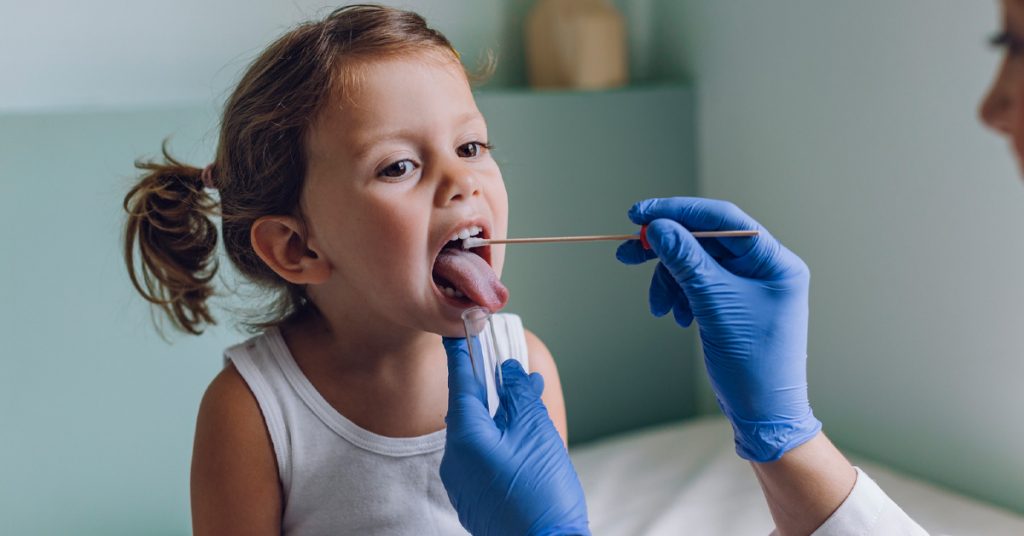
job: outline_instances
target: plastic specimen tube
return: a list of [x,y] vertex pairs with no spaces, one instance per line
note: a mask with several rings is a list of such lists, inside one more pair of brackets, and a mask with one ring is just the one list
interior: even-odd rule
[[492,320],[492,313],[484,307],[476,306],[465,310],[462,315],[469,352],[474,375],[479,383],[484,398],[487,402],[489,411],[494,415],[498,406],[498,398],[497,393],[503,389],[503,382],[500,365],[508,357],[501,354]]

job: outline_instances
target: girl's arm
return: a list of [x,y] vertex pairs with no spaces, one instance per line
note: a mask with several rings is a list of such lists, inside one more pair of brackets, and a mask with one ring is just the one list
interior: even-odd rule
[[567,444],[567,421],[564,400],[558,370],[550,352],[544,343],[531,331],[525,330],[530,371],[540,373],[544,379],[544,391],[541,397],[556,428],[564,443]]
[[198,414],[191,471],[191,500],[193,532],[194,536],[217,535],[281,535],[281,491],[272,444],[256,400],[233,364],[229,364],[211,383],[202,400]]

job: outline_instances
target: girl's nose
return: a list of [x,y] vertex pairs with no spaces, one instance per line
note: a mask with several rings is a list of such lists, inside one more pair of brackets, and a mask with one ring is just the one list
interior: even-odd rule
[[480,193],[479,183],[471,171],[465,167],[460,165],[453,165],[442,172],[440,185],[437,191],[437,202],[438,206],[444,206],[457,201],[465,201]]

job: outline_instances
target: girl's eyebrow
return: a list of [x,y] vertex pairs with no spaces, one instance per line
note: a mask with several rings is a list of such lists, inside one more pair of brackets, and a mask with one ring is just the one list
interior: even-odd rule
[[365,137],[361,142],[357,142],[354,155],[357,159],[364,157],[379,144],[385,142],[405,140],[412,139],[416,131],[412,129],[399,129],[391,131],[383,131],[379,133],[375,132]]
[[482,120],[483,118],[482,114],[477,110],[473,110],[464,113],[459,116],[457,120],[458,124],[462,124],[470,122],[476,120]]
[[[402,128],[389,131],[373,132],[366,136],[363,141],[357,142],[355,151],[353,153],[356,159],[364,158],[376,145],[384,142],[399,141],[413,139],[419,131],[414,129]],[[458,115],[454,124],[461,125],[479,120],[483,122],[483,116],[479,111],[475,110]]]

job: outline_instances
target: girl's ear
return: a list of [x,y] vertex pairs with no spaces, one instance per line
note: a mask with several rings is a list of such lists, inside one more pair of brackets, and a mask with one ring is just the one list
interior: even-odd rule
[[295,284],[320,284],[327,280],[331,269],[326,258],[315,251],[307,242],[302,233],[302,227],[295,218],[287,216],[265,216],[256,220],[252,226],[250,240],[257,255],[276,273],[288,282]]

